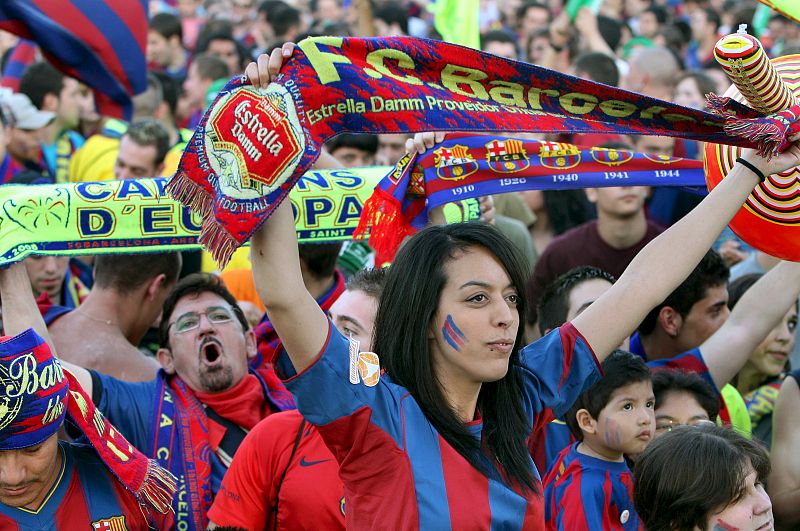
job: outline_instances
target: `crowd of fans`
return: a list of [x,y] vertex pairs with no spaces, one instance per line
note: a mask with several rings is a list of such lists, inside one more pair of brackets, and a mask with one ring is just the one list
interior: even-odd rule
[[[377,268],[364,242],[288,245],[283,212],[275,215],[224,272],[201,252],[80,257],[33,256],[0,274],[4,333],[9,337],[31,326],[44,335],[107,419],[137,448],[178,474],[182,491],[210,503],[186,501],[187,520],[222,529],[378,528],[489,528],[493,520],[517,522],[512,528],[585,529],[771,529],[772,514],[779,529],[800,525],[800,374],[791,367],[797,332],[800,265],[783,262],[751,247],[726,228],[718,238],[725,216],[689,192],[642,186],[517,193],[482,198],[480,223],[429,228],[409,243],[388,269]],[[20,77],[18,90],[0,90],[0,184],[40,184],[170,176],[204,111],[224,83],[235,74],[253,75],[251,60],[312,35],[438,37],[428,0],[151,0],[147,49],[147,90],[134,97],[131,123],[97,114],[91,89],[38,58]],[[800,52],[800,25],[749,0],[602,0],[572,10],[573,0],[480,0],[481,49],[701,110],[707,93],[724,94],[730,83],[712,56],[716,40],[746,24],[772,58]],[[344,134],[329,141],[320,168],[392,165],[416,145],[434,146],[434,136]],[[0,455],[0,529],[10,507],[40,512],[49,502],[56,450],[45,455],[36,447],[39,469]],[[600,133],[529,137],[702,160],[697,142],[657,136],[629,137]],[[330,360],[354,347],[379,354],[388,384],[361,388],[347,382],[347,362],[337,369]],[[505,353],[499,370],[496,359],[471,358],[478,314],[492,311],[493,327],[511,334],[489,342],[489,351]],[[461,294],[454,284],[472,275],[493,280]],[[455,382],[484,381],[471,405]],[[17,40],[3,33],[0,50],[7,62]],[[211,451],[194,453],[199,431]],[[780,170],[776,164],[751,156],[761,169]],[[197,460],[203,473],[181,476]]]

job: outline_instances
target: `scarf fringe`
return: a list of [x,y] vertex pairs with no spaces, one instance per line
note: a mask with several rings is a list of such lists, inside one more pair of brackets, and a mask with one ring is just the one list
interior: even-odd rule
[[165,514],[172,509],[172,502],[174,495],[177,490],[177,478],[167,470],[159,465],[156,461],[151,459],[148,463],[148,468],[145,479],[142,486],[137,493],[137,497],[141,500],[143,500],[150,506],[160,513]]
[[413,235],[416,231],[404,217],[400,202],[389,193],[377,186],[373,193],[364,205],[358,226],[355,231],[353,239],[363,240],[368,235],[370,247],[376,252],[376,265],[379,266],[392,261],[398,249],[406,237]]
[[213,216],[206,217],[199,237],[197,241],[210,251],[214,259],[217,263],[220,270],[224,269],[230,260],[235,250],[240,244],[233,236],[229,234],[225,228],[215,220]]
[[714,93],[710,93],[706,95],[707,105],[708,110],[716,115],[728,118],[738,117],[737,116],[736,112],[731,109],[729,104],[732,100],[730,97],[720,96]]
[[178,172],[174,176],[167,184],[165,188],[168,194],[177,201],[185,205],[191,210],[199,213],[201,217],[206,218],[211,214],[213,203],[213,196],[208,193],[207,189],[193,180],[184,172]]
[[760,156],[767,158],[775,156],[786,142],[786,138],[789,131],[789,126],[771,117],[764,117],[764,118],[737,120],[729,120],[724,127],[727,133],[754,141],[757,145],[757,151]]
[[718,96],[714,93],[707,95],[708,108],[714,113],[727,119],[723,129],[728,135],[744,138],[753,142],[759,155],[766,158],[771,158],[780,152],[788,143],[788,137],[792,132],[796,119],[794,112],[792,112],[795,108],[771,115],[752,118],[747,118],[741,113],[734,109],[732,104],[735,100],[729,97]]

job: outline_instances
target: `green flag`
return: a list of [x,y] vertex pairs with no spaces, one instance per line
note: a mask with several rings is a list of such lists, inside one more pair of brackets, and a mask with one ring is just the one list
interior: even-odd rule
[[758,0],[762,3],[768,6],[775,11],[800,24],[800,1],[796,0]]
[[429,8],[434,14],[434,26],[444,41],[469,47],[480,50],[479,11],[479,0],[437,0]]

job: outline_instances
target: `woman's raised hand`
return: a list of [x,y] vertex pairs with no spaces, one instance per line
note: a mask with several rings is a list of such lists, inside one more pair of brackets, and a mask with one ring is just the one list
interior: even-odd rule
[[272,80],[279,72],[285,60],[293,54],[296,44],[287,41],[282,47],[274,49],[269,55],[265,54],[260,55],[255,62],[251,62],[245,69],[245,75],[250,83],[254,86],[262,88],[266,88]]

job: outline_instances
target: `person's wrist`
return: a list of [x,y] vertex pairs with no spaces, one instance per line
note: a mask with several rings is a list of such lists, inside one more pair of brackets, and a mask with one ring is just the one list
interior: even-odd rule
[[735,161],[744,167],[758,178],[760,182],[764,182],[766,180],[767,172],[752,161],[748,160],[743,157],[738,157]]

